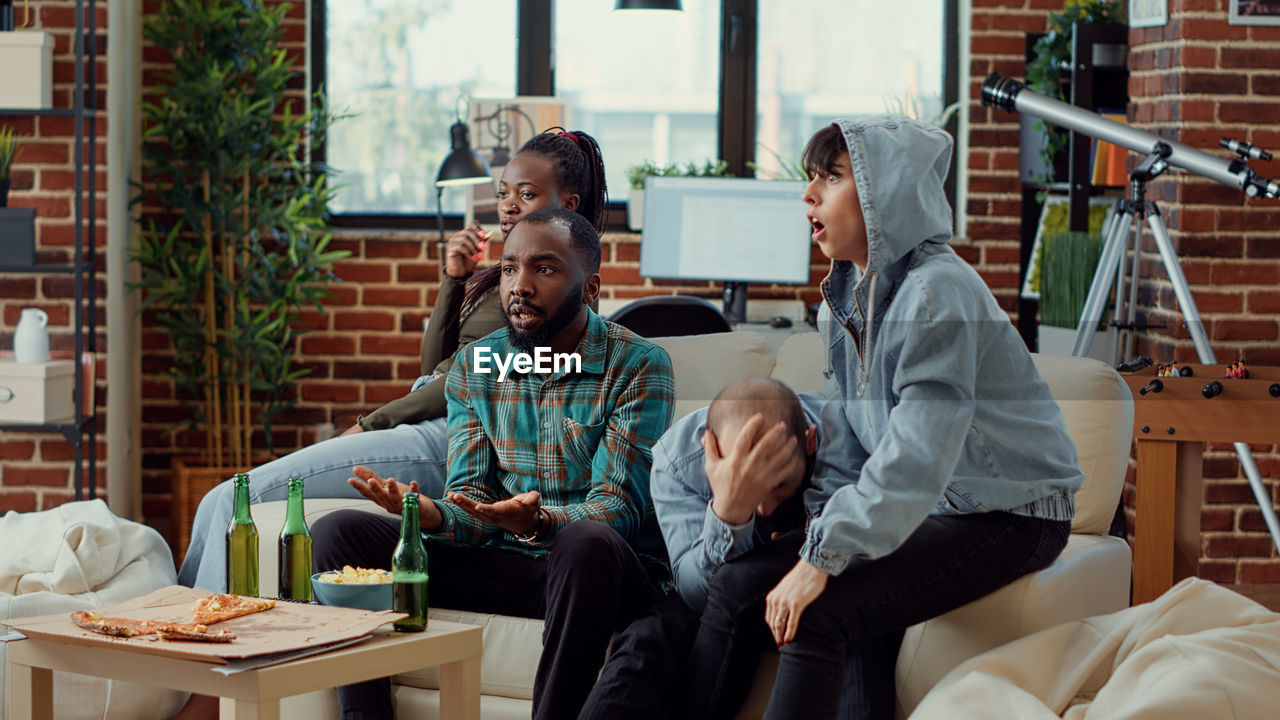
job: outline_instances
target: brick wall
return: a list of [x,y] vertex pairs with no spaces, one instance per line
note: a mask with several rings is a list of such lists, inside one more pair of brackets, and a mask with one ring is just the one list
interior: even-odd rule
[[[1141,129],[1222,156],[1217,140],[1223,134],[1274,150],[1280,149],[1280,27],[1238,27],[1227,24],[1226,0],[1170,0],[1170,20],[1166,27],[1130,30],[1129,122]],[[1219,362],[1280,365],[1280,324],[1280,203],[1245,199],[1240,191],[1197,177],[1165,176],[1151,184],[1148,197],[1159,202]],[[1061,0],[973,0],[972,64],[970,69],[971,133],[969,217],[970,257],[1007,310],[1016,308],[1020,189],[1017,178],[1018,144],[1016,116],[982,107],[977,101],[982,80],[990,72],[1023,78],[1023,34],[1046,31],[1045,13],[1061,8]],[[1230,444],[1219,444],[1206,448],[1201,576],[1227,583],[1280,582],[1280,564]],[[1148,236],[1141,270],[1140,321],[1169,324],[1170,331],[1146,331],[1139,340],[1139,352],[1160,360],[1195,361],[1195,353],[1162,266]],[[1252,449],[1272,498],[1276,497],[1280,465],[1275,446],[1256,446]],[[1264,177],[1280,177],[1280,162],[1252,162],[1251,166]],[[1125,497],[1132,508],[1132,472]]]
[[977,268],[1002,306],[1012,314],[1016,312],[1019,282],[1019,252],[1021,189],[1018,178],[1019,154],[1018,123],[1015,115],[986,108],[979,101],[981,83],[991,71],[1016,79],[1024,76],[1025,34],[1046,32],[1048,14],[1062,9],[1062,0],[972,0],[971,62],[968,73],[970,133],[970,150],[967,165],[969,172],[969,194],[966,200],[968,246],[960,250],[965,258]]
[[[343,429],[360,413],[398,395],[418,372],[416,355],[422,320],[434,299],[438,264],[429,233],[341,233],[336,244],[354,253],[337,271],[344,278],[326,315],[308,314],[304,322],[315,331],[302,340],[302,360],[313,373],[299,385],[300,403],[278,426],[275,439],[281,452],[311,442],[321,424]],[[1171,20],[1166,28],[1132,31],[1131,122],[1214,152],[1218,130],[1274,150],[1280,149],[1276,127],[1280,112],[1279,29],[1228,27],[1224,0],[1171,0]],[[1204,181],[1165,178],[1152,185],[1153,198],[1161,201],[1219,357],[1280,366],[1275,315],[1280,311],[1280,241],[1276,203],[1243,202],[1238,193]],[[965,200],[970,239],[955,248],[978,269],[1006,310],[1016,309],[1020,189],[1017,179],[1017,128],[1015,116],[991,111],[976,103],[982,78],[991,71],[1021,78],[1024,33],[1045,31],[1047,13],[1061,8],[1061,0],[973,0],[972,64],[968,71],[971,106],[970,194]],[[1203,516],[1206,577],[1231,582],[1280,581],[1280,569],[1229,447],[1212,447],[1206,454],[1206,504]],[[144,511],[150,523],[167,532],[170,494],[169,461],[182,445],[163,430],[186,411],[159,374],[168,356],[167,339],[153,330],[143,338],[144,398]],[[31,509],[66,499],[69,448],[58,436],[0,433],[0,509]],[[14,194],[14,203],[52,203],[42,218],[41,251],[65,254],[68,194],[48,185],[69,169],[69,126],[37,120],[3,119],[39,136],[38,149],[18,160],[28,179]],[[605,237],[604,297],[623,298],[669,291],[715,297],[716,288],[640,280],[638,272],[638,236],[611,233]],[[41,276],[0,277],[1,333],[10,336],[19,308],[34,303],[62,313],[64,329],[69,311],[57,284]],[[68,106],[68,5],[35,3],[46,29],[60,29],[60,107]],[[1144,267],[1143,296],[1150,316],[1177,319],[1168,286],[1157,267]],[[1184,331],[1145,337],[1142,350],[1160,359],[1191,359],[1192,352]],[[808,303],[818,298],[815,287],[753,288],[752,297],[798,297]],[[299,5],[288,19],[291,48],[302,53],[305,41],[303,9]],[[1280,477],[1280,463],[1273,447],[1255,449],[1264,477]],[[816,283],[826,266],[815,249],[812,280]],[[1256,164],[1263,176],[1280,177],[1280,166]],[[147,72],[156,70],[164,58],[146,53]]]
[[[67,117],[0,115],[0,125],[27,136],[16,158],[11,177],[10,207],[36,207],[37,263],[62,264],[71,262],[74,245],[74,119]],[[0,511],[47,509],[72,499],[73,448],[59,433],[0,433]],[[13,334],[23,307],[41,307],[50,317],[51,349],[55,356],[72,357],[74,340],[72,333],[74,285],[69,276],[28,273],[0,273],[0,348],[11,351]],[[53,108],[72,109],[75,66],[73,36],[75,25],[74,3],[32,0],[30,27],[53,35]],[[101,92],[97,102],[97,214],[97,240],[99,247],[105,246],[106,151],[104,114],[105,104]],[[105,54],[107,4],[99,2],[97,14],[99,46]],[[105,88],[106,67],[105,60],[96,69],[100,90]],[[98,354],[98,378],[105,377],[105,355]],[[16,25],[23,23],[24,11],[20,3],[15,9]],[[95,397],[101,411],[105,398],[101,387]],[[100,490],[106,482],[101,464],[97,480]],[[105,347],[100,326],[98,349]],[[99,445],[99,459],[105,458],[105,446]],[[1,251],[0,264],[10,260]],[[101,280],[98,284],[99,298],[104,289]]]

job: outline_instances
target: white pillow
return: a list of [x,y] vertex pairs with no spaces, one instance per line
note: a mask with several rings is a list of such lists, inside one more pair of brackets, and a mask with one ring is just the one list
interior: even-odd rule
[[671,357],[676,384],[676,403],[673,422],[699,408],[709,405],[719,391],[733,382],[750,377],[769,377],[775,363],[762,334],[748,331],[672,337],[652,338],[651,341],[665,349]]
[[[152,528],[116,517],[101,500],[69,503],[48,511],[25,513],[9,512],[0,518],[0,565],[0,622],[17,618],[92,609],[125,601],[177,582],[171,553],[163,538]],[[186,693],[63,672],[54,672],[54,716],[60,720],[161,720],[177,713],[186,697]],[[0,643],[0,692],[7,688],[7,644]],[[7,703],[0,701],[0,720],[7,718]]]
[[795,334],[791,335],[779,350],[772,377],[786,384],[795,392],[820,391],[824,390],[824,379],[822,374],[825,358],[825,353],[820,334],[815,331]]

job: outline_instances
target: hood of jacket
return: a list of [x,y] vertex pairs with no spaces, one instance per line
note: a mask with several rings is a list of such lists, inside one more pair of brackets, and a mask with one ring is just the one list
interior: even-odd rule
[[840,118],[833,123],[842,133],[848,147],[850,165],[857,188],[867,234],[867,267],[863,271],[850,261],[833,260],[822,291],[838,320],[861,326],[864,317],[873,317],[876,305],[883,306],[909,268],[911,254],[924,243],[946,244],[952,238],[952,212],[943,187],[951,162],[953,140],[947,132],[900,115],[875,115]]

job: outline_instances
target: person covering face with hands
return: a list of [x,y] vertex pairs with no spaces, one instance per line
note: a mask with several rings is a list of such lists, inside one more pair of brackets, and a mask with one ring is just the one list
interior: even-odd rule
[[[782,382],[756,377],[725,387],[707,408],[699,409],[672,425],[655,446],[651,486],[656,512],[670,556],[678,594],[669,596],[623,630],[614,641],[609,659],[578,720],[642,720],[666,716],[689,692],[684,686],[685,662],[713,576],[785,533],[797,536],[805,521],[800,491],[806,485],[818,437],[817,423],[823,398],[820,393],[805,393],[798,397]],[[738,635],[734,668],[754,663],[767,640],[767,630],[759,621]]]

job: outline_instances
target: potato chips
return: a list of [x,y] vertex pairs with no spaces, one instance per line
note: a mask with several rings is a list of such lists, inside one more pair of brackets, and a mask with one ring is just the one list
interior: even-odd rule
[[317,579],[322,582],[342,584],[377,584],[388,583],[392,581],[392,577],[389,571],[381,569],[354,568],[347,564],[339,571],[332,571],[320,575]]

